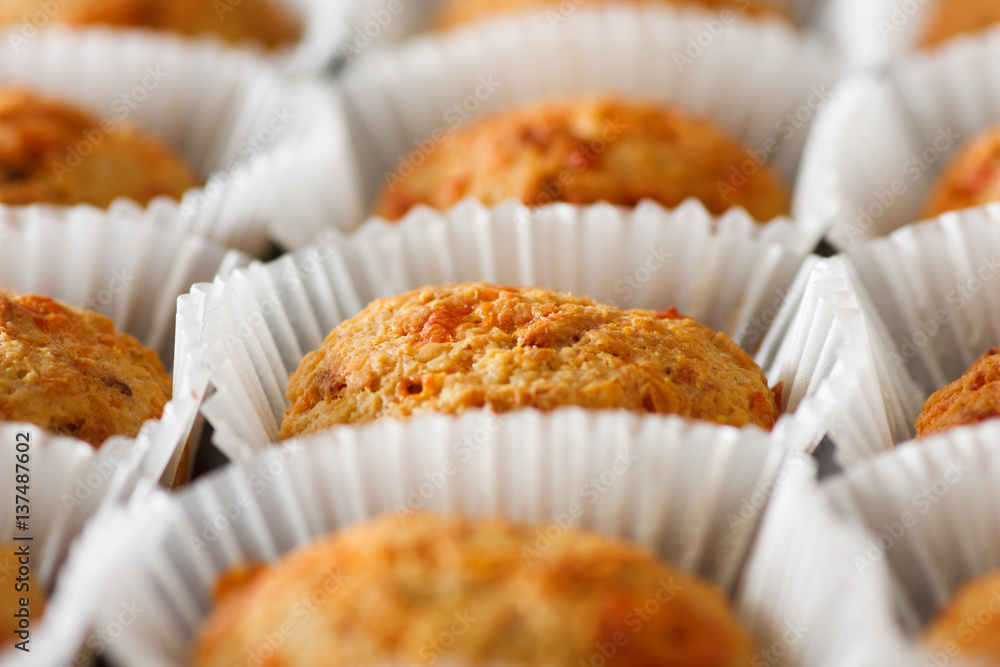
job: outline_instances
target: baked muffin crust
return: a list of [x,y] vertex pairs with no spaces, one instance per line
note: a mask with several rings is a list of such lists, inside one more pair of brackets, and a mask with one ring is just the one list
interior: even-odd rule
[[51,431],[76,437],[96,447],[113,435],[136,436],[145,420],[159,418],[172,393],[172,382],[155,352],[144,347],[132,336],[117,332],[109,319],[99,314],[71,307],[43,296],[25,295],[0,290],[0,420],[29,422]]
[[[441,0],[434,22],[436,29],[446,30],[494,16],[548,7],[558,10],[561,0]],[[778,4],[764,0],[749,0],[738,2],[731,0],[575,0],[575,5],[589,5],[608,4],[618,2],[630,2],[634,4],[669,4],[702,6],[717,11],[729,10],[735,13],[742,13],[752,16],[769,16],[790,19],[787,11]]]
[[656,103],[630,102],[608,97],[551,102],[483,116],[447,134],[418,164],[404,156],[404,164],[388,176],[374,212],[390,220],[397,220],[418,203],[444,210],[464,197],[474,197],[490,207],[512,197],[532,207],[560,201],[584,205],[603,201],[622,206],[634,206],[646,198],[672,208],[691,196],[701,200],[709,211],[718,215],[735,206],[741,206],[762,223],[789,211],[789,197],[777,174],[768,165],[759,166],[744,147],[710,123]]
[[31,17],[46,16],[45,24],[65,24],[79,27],[102,25],[120,28],[142,28],[177,33],[185,36],[214,35],[229,43],[254,42],[268,48],[275,48],[298,40],[301,30],[297,20],[286,7],[273,0],[64,0],[57,3],[40,0],[0,0],[0,24],[13,24],[28,20],[35,26],[38,22]]
[[23,89],[0,88],[0,203],[14,205],[43,203],[69,206],[83,203],[105,208],[117,197],[127,197],[144,205],[157,196],[169,196],[179,200],[187,189],[196,185],[196,175],[186,163],[161,141],[130,125],[99,119],[67,104],[44,98]]
[[1000,570],[966,582],[951,602],[941,609],[924,631],[924,643],[930,650],[945,650],[949,656],[959,655],[965,658],[992,664],[1000,663],[1000,615],[996,611],[1000,602]]
[[774,395],[753,359],[727,337],[675,312],[625,311],[570,294],[541,289],[500,287],[480,282],[423,288],[395,297],[378,300],[333,330],[320,349],[307,355],[291,377],[286,397],[292,403],[281,424],[281,438],[313,433],[341,424],[360,424],[387,417],[404,418],[431,412],[457,414],[469,409],[486,408],[500,413],[527,407],[547,411],[570,405],[596,409],[621,409],[645,413],[668,413],[737,426],[752,424],[770,430],[778,414]]
[[[738,625],[722,595],[710,585],[657,561],[652,555],[636,546],[573,528],[522,526],[500,519],[471,520],[418,513],[400,519],[391,514],[341,532],[291,554],[222,595],[196,640],[192,664],[196,667],[218,667],[242,664],[285,624],[296,629],[294,640],[267,644],[273,652],[266,663],[285,667],[447,664],[453,658],[470,665],[505,664],[533,667],[585,664],[600,651],[607,667],[666,665],[674,667],[749,667],[755,648],[753,639]],[[538,537],[559,529],[548,548],[537,548]]]
[[922,217],[929,218],[951,211],[980,206],[1000,201],[1000,124],[988,130],[961,148],[957,155],[945,169],[936,182],[927,201]]
[[916,423],[917,437],[924,437],[959,426],[973,424],[1000,416],[1000,350],[993,348],[985,354],[956,381],[936,392],[927,400]]
[[936,47],[958,36],[988,28],[1000,22],[1000,5],[994,0],[936,0],[928,12],[924,31],[919,43],[922,48]]

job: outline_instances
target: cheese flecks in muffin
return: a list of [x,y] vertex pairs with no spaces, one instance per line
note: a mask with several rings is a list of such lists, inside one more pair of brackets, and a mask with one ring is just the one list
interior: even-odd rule
[[995,126],[971,141],[960,149],[958,154],[944,170],[933,187],[923,212],[922,218],[931,218],[950,211],[981,206],[995,202],[1000,202],[1000,126]]
[[28,422],[54,432],[79,438],[96,447],[113,435],[136,436],[146,420],[159,418],[172,392],[172,381],[155,352],[144,347],[134,337],[115,331],[112,321],[99,314],[75,308],[43,296],[25,295],[0,290],[0,420]]
[[926,402],[916,424],[917,437],[924,437],[959,426],[968,425],[1000,417],[1000,350],[993,348],[985,354],[963,374],[961,378],[933,394]]
[[[606,667],[661,665],[700,667],[750,667],[756,643],[734,617],[725,598],[714,587],[661,562],[640,547],[580,530],[556,526],[522,526],[499,518],[478,520],[418,513],[401,518],[391,514],[348,529],[292,553],[273,565],[227,585],[195,641],[192,664],[196,667],[225,667],[242,664],[266,645],[269,663],[286,667],[361,667],[393,663],[429,665],[455,660],[463,664],[508,664],[533,667],[587,663],[602,648]],[[545,548],[537,548],[538,533],[558,527],[558,536]],[[283,628],[294,633],[295,641],[266,642]]]
[[[434,21],[434,26],[441,30],[447,30],[492,17],[545,8],[559,12],[559,19],[568,17],[566,13],[560,12],[562,0],[441,0]],[[664,5],[695,6],[717,11],[729,11],[735,14],[745,14],[749,16],[763,17],[767,16],[790,20],[787,10],[777,3],[765,0],[575,0],[573,7],[611,4]]]
[[277,0],[60,0],[54,3],[43,0],[0,0],[0,24],[15,24],[27,21],[36,28],[59,24],[82,27],[99,25],[120,28],[141,28],[174,33],[190,37],[212,35],[232,44],[250,42],[269,48],[276,48],[296,41],[302,32],[297,18]]
[[789,211],[789,196],[776,171],[754,160],[749,150],[711,123],[658,103],[629,101],[608,97],[565,100],[512,109],[481,117],[448,133],[440,132],[427,141],[432,147],[416,156],[403,156],[395,172],[389,173],[374,212],[392,221],[401,218],[417,203],[444,210],[465,197],[473,197],[489,207],[512,198],[532,207],[555,202],[590,204],[605,201],[618,206],[634,206],[645,198],[673,208],[690,197],[700,200],[711,213],[718,215],[733,207],[742,206],[757,222],[766,222]]
[[163,142],[131,125],[96,117],[71,105],[43,97],[20,88],[0,88],[0,204],[23,205],[43,203],[68,206],[85,203],[104,208],[118,197],[126,197],[144,205],[157,196],[167,196],[179,200],[185,191],[197,184],[196,175],[189,165]]
[[308,354],[290,378],[287,397],[291,404],[281,424],[281,438],[309,434],[341,424],[359,424],[386,417],[404,418],[433,412],[455,414],[482,407],[500,413],[525,408],[548,411],[565,406],[677,415],[737,426],[752,424],[770,430],[779,414],[775,399],[763,373],[750,356],[727,337],[670,309],[664,312],[623,310],[569,294],[544,289],[501,287],[479,282],[428,287],[371,303],[363,312],[334,328],[320,349]]

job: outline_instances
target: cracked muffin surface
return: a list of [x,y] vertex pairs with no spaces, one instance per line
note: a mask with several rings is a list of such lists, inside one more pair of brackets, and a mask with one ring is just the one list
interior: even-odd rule
[[957,380],[936,392],[927,400],[916,423],[917,437],[923,437],[944,431],[958,426],[969,425],[1000,417],[1000,349],[994,348],[986,353]]
[[754,425],[770,430],[779,414],[776,401],[763,373],[750,356],[727,337],[671,309],[663,312],[618,309],[566,293],[534,288],[499,287],[481,282],[427,287],[371,303],[363,312],[335,327],[319,349],[308,354],[290,377],[287,397],[291,404],[281,424],[281,438],[309,434],[341,424],[360,424],[387,417],[404,418],[433,412],[455,414],[482,407],[500,413],[527,407],[547,411],[566,406],[676,415],[735,426]]
[[16,205],[47,204],[69,206],[86,203],[106,209],[117,197],[126,197],[144,205],[157,196],[167,196],[179,200],[187,189],[197,185],[196,175],[187,163],[161,140],[131,125],[107,118],[101,119],[71,105],[18,88],[0,88],[0,204]]
[[415,152],[404,156],[396,171],[387,174],[374,212],[392,221],[401,218],[417,203],[444,210],[465,197],[473,197],[489,207],[513,198],[533,207],[555,202],[590,204],[603,201],[630,208],[646,198],[670,208],[691,197],[700,200],[715,216],[740,205],[758,222],[766,222],[789,211],[789,196],[776,171],[753,160],[749,150],[712,123],[656,102],[628,101],[612,97],[591,97],[554,101],[487,114],[449,132],[440,129]]
[[[217,585],[217,601],[195,640],[192,664],[197,667],[229,667],[270,646],[268,663],[285,667],[452,664],[507,664],[534,667],[586,664],[602,645],[606,667],[669,665],[676,667],[749,667],[757,646],[734,616],[726,599],[714,586],[667,564],[638,546],[571,527],[520,525],[500,518],[474,519],[417,513],[400,517],[393,513],[346,529],[293,552],[269,567],[237,574],[234,582]],[[547,529],[559,532],[547,548],[537,548],[536,541]],[[294,641],[267,642],[283,628],[295,630]]]
[[0,420],[32,423],[53,432],[76,437],[97,447],[114,434],[135,437],[146,420],[159,418],[172,393],[172,381],[155,352],[144,347],[134,337],[116,331],[111,320],[99,314],[72,307],[44,296],[26,295],[0,289]]

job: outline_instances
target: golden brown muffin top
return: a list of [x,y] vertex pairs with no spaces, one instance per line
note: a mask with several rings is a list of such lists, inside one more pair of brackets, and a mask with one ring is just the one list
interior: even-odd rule
[[[54,23],[76,26],[104,25],[121,28],[142,28],[175,33],[187,36],[214,35],[229,43],[254,42],[268,48],[276,48],[297,41],[302,33],[297,19],[285,5],[274,0],[0,0],[0,24],[14,24],[27,20],[36,27],[44,27]],[[43,22],[36,17],[45,17]]]
[[924,437],[947,430],[954,427],[973,424],[1000,416],[1000,350],[993,348],[985,354],[957,380],[932,395],[926,402],[916,424],[917,437]]
[[[388,176],[375,212],[394,221],[418,203],[444,210],[464,197],[473,197],[491,207],[511,197],[533,207],[559,201],[585,205],[603,201],[622,206],[634,206],[646,198],[672,208],[691,196],[700,200],[713,215],[741,205],[758,221],[766,222],[789,211],[789,197],[777,174],[766,165],[758,168],[745,147],[724,134],[716,125],[656,103],[625,101],[610,96],[552,102],[486,115],[440,138],[432,152],[415,164],[404,155],[404,166]],[[754,169],[742,168],[749,161]]]
[[994,0],[936,0],[927,14],[927,22],[918,44],[920,48],[930,48],[938,46],[960,35],[985,29],[1000,22],[1000,4]]
[[924,631],[923,642],[930,650],[946,650],[949,656],[959,655],[967,659],[980,660],[992,664],[1000,663],[1000,615],[997,610],[1000,599],[1000,570],[966,582],[951,602],[941,609]]
[[925,207],[922,217],[927,218],[935,217],[949,211],[981,206],[1000,201],[1000,126],[995,126],[971,141],[963,147],[938,179],[932,190]]
[[546,412],[564,406],[678,415],[736,426],[751,424],[770,430],[779,414],[774,395],[753,359],[726,336],[677,313],[618,309],[565,293],[542,289],[501,287],[479,282],[424,288],[373,303],[355,317],[334,328],[319,350],[309,353],[291,375],[287,396],[291,404],[281,425],[281,438],[312,433],[341,424],[362,423],[385,417],[404,418],[431,412],[454,414],[478,407],[503,412],[532,407]]
[[[0,646],[0,655],[13,649],[14,644],[22,640],[14,632],[19,629],[19,618],[14,616],[22,610],[21,603],[22,598],[28,602],[27,607],[30,617],[31,627],[37,627],[45,606],[46,596],[44,591],[34,575],[40,566],[37,549],[31,542],[24,541],[16,545],[0,544],[0,637],[4,638]],[[32,560],[28,563],[31,573],[25,580],[18,581],[21,563],[19,559],[28,557]],[[14,587],[28,586],[27,589],[18,590]],[[26,547],[29,552],[28,556],[23,555]],[[7,487],[10,492],[14,493],[13,488]]]
[[196,185],[196,176],[187,164],[161,141],[127,124],[120,123],[109,118],[99,119],[71,105],[41,97],[23,89],[0,88],[0,203],[11,205],[43,203],[68,206],[85,203],[105,208],[117,197],[128,197],[143,205],[161,194],[180,200],[185,190]]
[[[401,519],[391,514],[348,529],[294,552],[221,597],[196,639],[192,664],[196,667],[229,667],[259,649],[270,635],[289,622],[297,629],[295,639],[276,646],[268,664],[290,667],[379,665],[394,659],[404,664],[431,665],[455,659],[474,665],[498,663],[533,667],[586,664],[603,646],[606,667],[666,665],[673,667],[748,667],[755,650],[754,641],[734,618],[726,600],[714,587],[665,564],[637,546],[573,528],[518,525],[502,519],[469,520],[418,513]],[[557,535],[538,548],[539,535]],[[301,612],[311,601],[313,613]]]
[[25,295],[0,290],[0,420],[29,422],[51,431],[76,437],[96,447],[113,435],[136,436],[145,420],[159,418],[172,393],[172,383],[156,353],[144,347],[132,336],[117,332],[109,319],[99,314],[75,308],[43,296]]
[[[493,16],[514,13],[542,7],[550,7],[558,10],[562,0],[441,0],[433,22],[436,29],[447,30]],[[765,0],[574,0],[574,6],[581,5],[611,4],[619,2],[629,2],[633,4],[666,4],[697,5],[718,11],[729,10],[735,13],[742,13],[752,16],[768,16],[791,20],[787,10],[775,3]]]

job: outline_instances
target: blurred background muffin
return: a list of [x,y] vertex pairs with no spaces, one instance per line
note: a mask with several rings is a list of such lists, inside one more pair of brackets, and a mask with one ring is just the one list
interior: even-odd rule
[[196,175],[190,166],[163,142],[131,125],[119,122],[111,117],[100,119],[69,104],[39,96],[25,89],[0,87],[0,204],[23,205],[42,203],[61,205],[91,204],[103,208],[119,197],[126,197],[144,205],[157,196],[167,196],[179,200],[185,191],[197,184]]
[[291,404],[282,421],[280,436],[285,438],[317,432],[341,424],[361,424],[381,418],[405,418],[430,412],[457,414],[469,409],[486,408],[499,413],[526,408],[549,411],[566,406],[676,415],[736,426],[754,424],[768,431],[778,417],[777,403],[763,373],[750,356],[727,337],[670,309],[664,312],[624,310],[546,289],[499,287],[479,282],[422,288],[396,297],[377,300],[356,316],[334,328],[320,349],[308,354],[290,378],[287,397]]
[[436,146],[423,162],[405,173],[389,174],[374,212],[392,221],[401,218],[416,203],[444,210],[466,196],[476,198],[489,207],[512,197],[532,207],[558,201],[584,205],[603,201],[631,207],[648,198],[670,208],[693,196],[715,215],[735,206],[743,206],[757,221],[766,222],[789,211],[789,196],[778,175],[765,164],[754,170],[739,188],[731,184],[733,172],[750,158],[746,148],[709,122],[659,104],[600,97],[557,101],[505,111],[482,117],[448,134],[430,138]]
[[111,321],[100,314],[75,308],[43,296],[23,295],[0,290],[0,420],[29,422],[53,432],[76,437],[97,447],[114,434],[135,437],[146,420],[159,418],[172,393],[172,381],[155,352],[144,347],[133,337],[116,331]]
[[955,37],[992,27],[1000,21],[1000,4],[995,0],[934,0],[926,19],[926,26],[918,44],[925,48],[936,47]]
[[926,402],[916,424],[917,437],[924,437],[959,426],[977,423],[1000,416],[1000,349],[994,348],[985,354],[956,381],[933,394]]
[[[709,584],[667,565],[638,546],[560,525],[523,526],[499,518],[474,520],[417,513],[404,516],[387,515],[336,534],[293,553],[268,568],[223,589],[196,640],[191,664],[197,667],[220,667],[240,664],[288,624],[294,624],[296,640],[270,644],[269,663],[289,667],[357,667],[390,664],[507,664],[525,667],[589,664],[595,655],[607,667],[637,667],[641,665],[688,665],[702,667],[748,667],[756,649],[754,640],[737,621],[723,595]],[[558,535],[540,547],[539,535]],[[312,613],[304,613],[303,601],[312,602]]]
[[[122,28],[145,28],[176,33],[186,36],[214,35],[230,43],[252,42],[267,48],[275,48],[295,41],[300,37],[301,29],[295,16],[277,0],[64,0],[58,2],[42,0],[0,0],[0,24],[16,24],[27,20],[33,25],[69,25],[79,27],[101,25]],[[44,22],[35,17],[44,17]]]
[[[534,9],[549,8],[559,11],[562,0],[441,0],[433,22],[434,27],[445,30],[493,16],[514,13]],[[725,10],[755,16],[769,16],[790,19],[789,13],[781,4],[767,0],[575,0],[572,7],[620,2],[629,2],[635,4],[668,4],[698,6],[721,12]]]
[[1000,201],[1000,124],[986,131],[963,146],[955,157],[939,177],[932,190],[924,209],[922,217],[926,218],[935,217],[949,211],[980,206]]
[[976,665],[1000,665],[1000,570],[983,576],[967,581],[953,599],[942,609],[925,629],[923,639],[925,646],[931,651],[945,651],[947,656],[960,656]]

